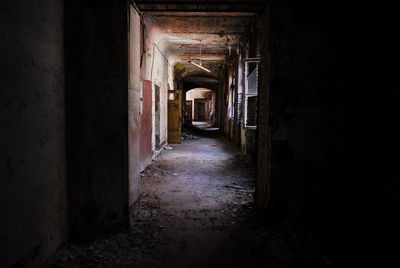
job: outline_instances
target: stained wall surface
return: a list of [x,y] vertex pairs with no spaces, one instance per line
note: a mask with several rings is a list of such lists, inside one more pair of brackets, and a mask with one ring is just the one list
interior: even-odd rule
[[140,185],[140,172],[143,162],[141,156],[141,135],[142,137],[141,126],[140,105],[140,82],[141,40],[141,26],[140,17],[136,10],[131,6],[129,7],[128,30],[128,54],[129,58],[128,63],[128,101],[127,105],[128,113],[128,142],[129,146],[128,151],[129,157],[128,161],[129,179],[129,219],[132,220],[132,218],[138,211],[139,207]]
[[64,31],[63,1],[44,0],[39,2],[25,1],[3,1],[0,10],[0,120],[2,124],[0,132],[0,209],[1,213],[0,230],[0,266],[5,267],[30,265],[30,267],[38,267],[67,237],[66,167],[65,120],[65,98]]
[[172,89],[173,87],[169,83],[172,74],[171,70],[172,66],[166,51],[166,44],[164,39],[162,39],[162,32],[158,26],[152,24],[152,17],[144,17],[143,19],[145,23],[144,36],[144,54],[142,55],[141,70],[141,78],[152,82],[152,119],[152,127],[153,131],[152,138],[152,150],[156,152],[156,144],[155,131],[156,127],[155,112],[156,97],[155,90],[155,84],[160,88],[159,100],[160,114],[160,144],[164,146],[167,142],[167,95],[168,88]]

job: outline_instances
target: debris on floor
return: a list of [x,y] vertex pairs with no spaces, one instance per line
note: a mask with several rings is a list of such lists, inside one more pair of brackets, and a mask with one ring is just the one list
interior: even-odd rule
[[173,150],[162,151],[155,162],[141,173],[142,187],[140,214],[134,218],[129,231],[102,237],[86,245],[68,245],[58,253],[51,267],[206,267],[331,267],[332,260],[318,252],[312,244],[295,242],[289,232],[281,228],[266,226],[265,222],[256,215],[253,203],[254,183],[254,172],[250,165],[238,165],[242,160],[236,153],[235,149],[231,147],[221,138],[214,139],[204,137],[199,141],[188,140],[175,146]]
[[236,185],[226,185],[224,186],[228,188],[241,189],[246,189],[244,187]]
[[182,136],[182,139],[185,140],[191,140],[198,139],[198,136],[196,136],[192,134],[188,134],[184,133]]

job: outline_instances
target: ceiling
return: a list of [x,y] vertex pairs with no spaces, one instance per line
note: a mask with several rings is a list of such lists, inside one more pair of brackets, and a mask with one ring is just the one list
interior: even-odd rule
[[252,15],[247,14],[235,14],[235,16],[225,14],[221,15],[204,13],[198,14],[189,13],[169,14],[152,14],[144,13],[144,20],[147,27],[156,26],[160,33],[157,37],[165,42],[166,52],[170,55],[184,62],[191,60],[200,61],[200,48],[201,50],[201,59],[203,64],[210,65],[220,64],[224,62],[232,51],[238,47],[241,37],[249,30],[249,26],[252,20]]
[[172,12],[176,11],[181,12],[261,12],[265,6],[266,0],[136,0],[134,1],[139,9],[144,12],[151,11],[168,11]]
[[160,33],[158,36],[165,44],[166,53],[185,65],[189,71],[199,71],[199,69],[187,62],[190,60],[199,63],[201,58],[202,65],[207,68],[214,70],[221,67],[226,61],[231,53],[238,47],[241,39],[249,30],[256,11],[261,11],[265,4],[264,0],[230,0],[220,1],[216,0],[210,1],[204,0],[200,1],[188,0],[190,1],[174,0],[170,1],[138,0],[135,3],[137,7],[142,13],[146,27],[156,26]]

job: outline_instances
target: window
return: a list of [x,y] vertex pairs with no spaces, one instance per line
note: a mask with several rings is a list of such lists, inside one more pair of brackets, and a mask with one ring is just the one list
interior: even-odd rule
[[257,127],[257,106],[258,84],[258,71],[259,59],[248,59],[245,64],[246,81],[245,84],[245,127]]

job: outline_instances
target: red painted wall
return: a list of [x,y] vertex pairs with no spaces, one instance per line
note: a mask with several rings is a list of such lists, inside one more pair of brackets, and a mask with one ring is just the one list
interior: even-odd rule
[[152,155],[153,155],[152,148],[152,85],[151,81],[143,80],[143,113],[140,118],[141,122],[141,170],[143,170],[151,163]]

